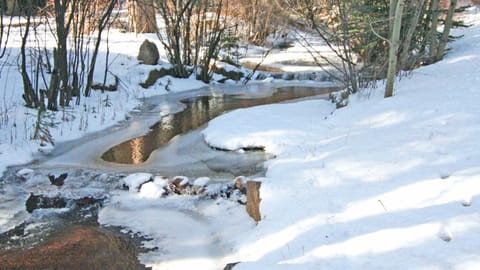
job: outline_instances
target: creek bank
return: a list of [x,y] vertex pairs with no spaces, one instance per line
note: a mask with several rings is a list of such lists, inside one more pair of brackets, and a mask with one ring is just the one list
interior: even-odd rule
[[[187,235],[190,237],[209,240],[202,246],[216,245],[213,249],[203,253],[209,258],[213,258],[222,253],[218,243],[229,238],[221,233],[212,240],[211,235],[211,222],[206,217],[214,211],[209,208],[210,213],[205,214],[204,205],[221,205],[212,207],[219,214],[229,207],[232,212],[240,213],[246,202],[246,192],[245,183],[238,185],[237,181],[224,184],[215,183],[210,184],[206,179],[191,181],[179,176],[171,178],[156,179],[153,174],[165,173],[163,169],[140,168],[140,170],[152,172],[146,181],[133,188],[121,181],[128,176],[125,172],[139,171],[138,167],[133,170],[126,170],[121,173],[106,172],[110,167],[103,167],[97,170],[93,169],[84,169],[84,163],[76,163],[82,164],[80,169],[72,169],[72,166],[63,166],[51,162],[49,167],[44,165],[33,165],[33,170],[24,169],[16,172],[17,176],[11,180],[11,186],[18,185],[23,189],[22,196],[26,196],[23,202],[24,206],[24,212],[28,212],[24,223],[16,228],[7,240],[2,243],[8,243],[9,248],[15,248],[15,244],[9,245],[16,241],[17,246],[25,244],[35,250],[41,249],[57,238],[52,238],[63,230],[62,224],[83,227],[90,226],[101,229],[106,229],[98,225],[98,213],[108,201],[113,194],[122,194],[119,199],[130,198],[126,194],[134,193],[131,201],[122,204],[117,208],[115,203],[110,203],[110,209],[121,211],[124,206],[128,210],[149,212],[151,202],[153,206],[161,205],[169,208],[159,213],[170,215],[175,218],[170,224],[187,224],[191,221],[202,228]],[[157,241],[148,247],[160,249],[158,254],[162,254],[164,248],[171,243],[161,241],[163,236],[161,233],[156,234],[142,228],[130,227],[130,223],[111,223],[105,222],[106,227],[112,225],[122,226],[124,234],[133,235],[136,231],[153,238]],[[190,176],[195,175],[208,175],[214,177],[214,181],[230,179],[239,173],[233,173],[226,178],[223,174],[219,175],[220,169],[211,166],[223,161],[223,166],[231,167],[239,165],[235,162],[225,162],[224,155],[234,154],[244,159],[244,155],[236,153],[221,153],[222,158],[217,158],[210,163],[204,162],[214,174],[183,172]],[[189,202],[192,208],[174,205],[183,200],[180,196],[190,196]],[[34,202],[27,210],[26,203],[29,199]],[[166,202],[157,203],[163,198],[174,198]],[[242,102],[251,97],[247,96],[239,96]],[[243,170],[246,174],[251,175],[252,170]],[[159,199],[156,203],[144,199]],[[173,235],[168,229],[164,235]],[[163,261],[164,257],[157,255],[160,259],[156,261]],[[202,204],[202,208],[197,208],[197,203]],[[240,152],[251,150],[261,149],[244,149]],[[237,218],[243,222],[249,219]],[[166,218],[161,218],[159,222],[164,222]],[[45,226],[40,223],[53,223]],[[145,238],[141,244],[148,242]],[[118,172],[123,169],[112,169]],[[143,200],[140,204],[136,199]],[[85,144],[80,147],[85,149]],[[165,172],[170,175],[176,174]],[[127,186],[129,191],[125,192]],[[284,92],[277,89],[280,93]],[[59,157],[63,160],[69,160]]]

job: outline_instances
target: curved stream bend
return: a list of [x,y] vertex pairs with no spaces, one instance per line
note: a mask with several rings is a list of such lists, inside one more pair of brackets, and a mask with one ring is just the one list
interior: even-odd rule
[[179,112],[162,117],[161,120],[151,127],[147,134],[123,142],[111,148],[102,155],[102,159],[109,162],[124,164],[140,164],[146,161],[150,156],[153,151],[166,144],[173,138],[178,135],[195,129],[203,125],[210,120],[227,111],[242,108],[266,104],[276,103],[288,100],[302,98],[330,93],[334,88],[324,88],[302,87],[289,86],[287,87],[276,88],[274,93],[268,96],[252,97],[246,94],[224,95],[217,96],[211,95],[199,96],[180,100],[187,107]]
[[[19,247],[29,243],[36,243],[38,239],[44,239],[48,232],[57,230],[61,226],[73,224],[82,225],[87,217],[96,225],[99,203],[94,206],[76,207],[74,211],[66,211],[54,209],[34,212],[30,214],[25,211],[25,202],[32,193],[46,197],[59,196],[74,200],[82,198],[114,199],[119,187],[119,182],[125,173],[143,171],[167,176],[184,175],[190,177],[207,176],[220,182],[238,175],[250,176],[265,172],[262,163],[269,157],[261,152],[242,154],[211,149],[201,140],[200,127],[209,120],[227,110],[330,93],[334,88],[289,87],[285,88],[276,88],[271,84],[231,91],[227,96],[223,90],[220,96],[209,88],[186,93],[181,93],[149,98],[145,102],[143,110],[127,122],[97,133],[88,135],[78,140],[58,145],[50,156],[45,156],[29,166],[35,169],[33,180],[28,186],[15,175],[20,167],[10,168],[0,183],[0,204],[11,219],[2,226],[6,228],[22,224],[29,224],[27,233],[21,231],[22,238],[15,236],[8,240],[17,239]],[[198,262],[208,265],[202,269],[219,269],[219,265],[225,265],[224,258],[226,249],[220,235],[209,227],[215,222],[224,225],[224,219],[213,220],[204,216],[212,201],[199,201],[186,197],[182,199],[182,203],[166,200],[152,200],[138,208],[133,207],[131,201],[121,202],[126,197],[119,197],[120,207],[114,202],[108,210],[124,212],[127,217],[132,212],[145,211],[139,216],[159,219],[157,231],[151,233],[156,236],[156,245],[170,252],[166,255],[161,251],[141,255],[162,262],[166,262],[164,255],[173,264],[185,258],[185,248],[182,241],[168,242],[167,234],[172,239],[194,239],[198,242],[192,249],[193,259],[198,258]],[[114,155],[130,158],[130,165],[103,161],[100,157],[107,148],[115,149]],[[49,185],[47,175],[58,175],[68,172],[68,181],[61,187]],[[135,156],[133,151],[137,145],[141,145],[140,149],[150,148],[139,155],[139,164],[134,164]],[[126,227],[130,225],[126,220],[120,220],[118,226]],[[148,134],[139,136],[151,127]],[[237,220],[229,220],[233,224],[238,224]],[[12,242],[2,241],[10,247]],[[185,106],[179,106],[178,101],[182,101]],[[112,146],[122,141],[127,141],[117,146]],[[187,226],[183,229],[178,229],[180,225]],[[197,97],[189,98],[192,94],[197,94]],[[126,150],[116,148],[125,146]],[[142,229],[134,229],[145,233]]]

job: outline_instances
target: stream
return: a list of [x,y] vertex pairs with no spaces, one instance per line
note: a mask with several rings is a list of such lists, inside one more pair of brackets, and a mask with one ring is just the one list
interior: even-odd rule
[[[260,84],[230,88],[215,86],[190,91],[159,96],[144,99],[141,107],[131,113],[131,118],[103,131],[88,135],[78,140],[60,144],[48,155],[38,155],[31,164],[9,168],[0,183],[0,218],[7,221],[0,223],[1,232],[21,224],[21,232],[0,235],[0,250],[34,246],[60,228],[75,224],[100,224],[118,226],[123,233],[132,234],[141,233],[137,241],[145,240],[142,246],[151,251],[140,255],[142,263],[162,269],[179,269],[183,264],[195,262],[199,269],[218,269],[227,262],[228,242],[224,240],[226,232],[219,230],[220,226],[244,222],[245,217],[234,214],[226,219],[218,215],[243,211],[243,207],[234,200],[220,203],[213,200],[199,200],[194,196],[175,196],[154,200],[140,198],[138,194],[122,190],[121,179],[130,173],[143,172],[169,177],[186,176],[193,180],[198,177],[207,177],[211,179],[210,185],[220,188],[222,184],[231,183],[235,177],[242,175],[251,178],[263,177],[265,171],[263,162],[273,157],[262,151],[243,151],[233,152],[214,149],[205,144],[200,133],[206,123],[218,115],[235,109],[308,98],[326,98],[335,88],[327,84],[321,87],[297,86],[290,84]],[[25,203],[32,194],[53,197],[67,198],[66,206],[49,209],[37,209],[29,214],[25,209]],[[64,173],[68,175],[63,186],[50,185],[48,174],[57,177]],[[101,203],[83,206],[74,203],[85,198],[90,198]],[[15,173],[26,166],[34,171],[27,177],[20,177]],[[189,256],[186,262],[182,256]],[[151,224],[163,224],[158,227]],[[196,243],[191,246],[184,243]]]

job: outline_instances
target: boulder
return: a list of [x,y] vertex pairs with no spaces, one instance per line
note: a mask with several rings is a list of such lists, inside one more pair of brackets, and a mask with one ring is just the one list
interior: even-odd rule
[[32,213],[34,210],[42,208],[42,209],[49,208],[65,208],[67,204],[67,203],[64,198],[58,197],[49,197],[42,195],[34,195],[32,192],[26,202],[26,208],[27,212]]
[[157,47],[154,42],[150,42],[147,38],[142,44],[140,47],[139,52],[137,59],[144,64],[151,65],[155,65],[158,63],[159,57],[159,52]]

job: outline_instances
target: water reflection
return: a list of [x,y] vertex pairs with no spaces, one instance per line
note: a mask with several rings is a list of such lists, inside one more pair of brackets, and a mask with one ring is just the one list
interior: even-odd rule
[[159,122],[152,126],[150,130],[146,135],[129,140],[111,148],[101,156],[104,161],[126,164],[140,164],[146,161],[154,150],[168,143],[171,139],[177,135],[199,127],[224,112],[239,108],[242,108],[265,104],[275,103],[288,100],[330,93],[330,92],[336,89],[330,88],[288,87],[278,88],[276,92],[268,96],[256,97],[252,97],[245,94],[237,95],[209,96],[204,96],[189,98],[181,101],[187,106],[183,111],[163,117]]

